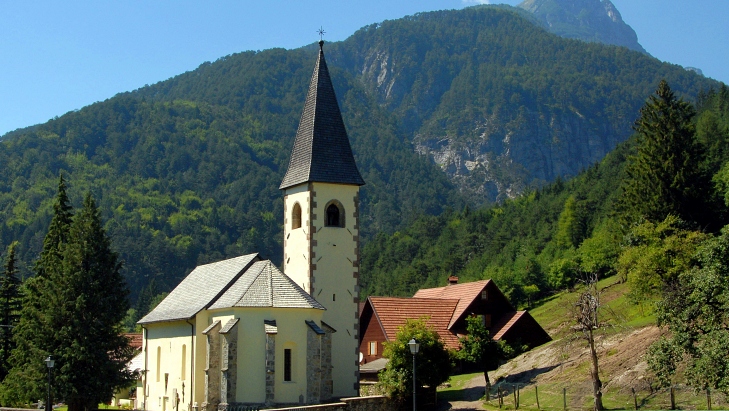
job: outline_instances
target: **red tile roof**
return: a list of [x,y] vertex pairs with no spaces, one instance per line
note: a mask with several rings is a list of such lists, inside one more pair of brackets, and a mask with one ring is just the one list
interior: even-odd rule
[[483,280],[474,282],[458,284],[454,284],[443,287],[425,289],[421,289],[417,291],[413,298],[448,299],[459,299],[458,304],[448,325],[449,330],[454,325],[476,298],[480,296],[481,291],[486,287],[491,280]]
[[509,314],[505,314],[500,322],[493,327],[494,334],[492,338],[496,341],[500,340],[508,331],[527,311],[517,311]]
[[418,298],[374,297],[370,296],[368,299],[388,341],[393,341],[399,327],[405,324],[405,319],[417,319],[427,315],[426,324],[432,327],[439,335],[447,348],[454,349],[459,347],[458,337],[448,330],[448,325],[459,301],[455,299],[443,299],[435,303],[432,299]]
[[142,333],[127,333],[123,334],[128,338],[129,338],[129,345],[136,350],[141,350],[142,348],[143,342],[143,338]]

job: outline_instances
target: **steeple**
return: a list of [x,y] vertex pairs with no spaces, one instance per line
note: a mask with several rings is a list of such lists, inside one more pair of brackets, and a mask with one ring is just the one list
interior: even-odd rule
[[324,41],[319,41],[320,50],[317,62],[313,73],[286,174],[280,186],[281,190],[300,184],[310,182],[320,182],[361,186],[365,184],[357,168],[329,74],[323,51]]

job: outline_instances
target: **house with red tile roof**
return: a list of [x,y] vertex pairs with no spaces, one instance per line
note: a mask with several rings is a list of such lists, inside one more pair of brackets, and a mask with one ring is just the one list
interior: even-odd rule
[[383,342],[394,340],[399,327],[408,319],[426,318],[426,324],[432,327],[439,335],[448,349],[459,349],[459,338],[466,335],[466,317],[474,315],[481,317],[494,340],[505,340],[512,343],[518,342],[534,347],[552,340],[549,336],[527,311],[517,311],[492,280],[486,280],[458,284],[458,278],[451,276],[448,286],[418,290],[412,298],[384,297],[369,296],[360,311],[360,355],[361,373],[363,365],[382,358]]

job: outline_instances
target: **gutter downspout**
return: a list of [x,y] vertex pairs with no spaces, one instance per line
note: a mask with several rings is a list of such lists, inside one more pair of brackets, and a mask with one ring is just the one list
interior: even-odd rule
[[194,369],[195,365],[194,361],[195,355],[195,346],[194,342],[195,332],[195,328],[194,324],[189,321],[189,319],[185,321],[191,326],[191,352],[190,356],[191,360],[190,373],[190,390],[189,410],[192,411],[193,402],[194,396]]
[[143,391],[143,405],[142,409],[146,411],[146,407],[148,392],[147,384],[148,372],[148,330],[143,324],[142,326],[144,338],[144,349],[145,355],[144,366]]

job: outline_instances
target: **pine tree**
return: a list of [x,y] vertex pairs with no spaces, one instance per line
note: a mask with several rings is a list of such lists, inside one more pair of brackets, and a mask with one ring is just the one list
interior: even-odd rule
[[121,265],[102,226],[100,214],[90,194],[86,196],[82,210],[72,218],[64,183],[61,177],[54,213],[40,258],[35,267],[36,275],[24,284],[21,317],[14,335],[17,346],[11,356],[12,369],[0,388],[0,401],[5,405],[27,404],[32,400],[45,397],[47,370],[43,361],[50,354],[56,362],[53,381],[54,397],[64,399],[72,411],[95,409],[99,403],[109,401],[116,388],[124,387],[133,382],[133,375],[125,369],[134,353],[122,331],[122,321],[128,308],[128,291],[120,271]]
[[43,248],[39,259],[34,266],[35,276],[25,281],[21,287],[22,303],[18,325],[14,329],[13,336],[16,347],[11,353],[10,362],[11,368],[8,375],[0,387],[0,402],[4,405],[15,405],[28,404],[32,401],[45,397],[47,370],[43,361],[52,351],[56,338],[50,323],[49,313],[55,311],[53,287],[49,278],[52,273],[60,270],[62,249],[68,238],[72,214],[62,174],[59,178],[58,193],[53,207],[54,213],[49,228],[43,243]]
[[20,282],[16,274],[16,265],[15,248],[17,244],[16,242],[9,245],[5,263],[3,276],[0,279],[0,321],[3,321],[0,325],[0,381],[3,381],[7,375],[9,370],[9,360],[10,354],[15,345],[12,338],[13,330],[17,325],[19,319],[20,303],[20,295],[19,288]]
[[79,411],[95,409],[99,403],[110,400],[115,389],[127,386],[134,381],[133,376],[125,367],[135,354],[123,335],[122,322],[129,307],[127,287],[120,272],[121,266],[116,253],[111,250],[110,241],[103,228],[100,213],[91,195],[87,194],[81,211],[75,216],[70,229],[68,241],[62,249],[62,268],[49,277],[55,288],[56,307],[51,314],[51,324],[56,333],[57,344],[53,351],[59,370],[55,382],[58,394],[65,399],[70,411]]
[[713,219],[710,205],[713,194],[710,177],[704,170],[704,150],[695,137],[695,127],[692,121],[695,114],[694,108],[688,103],[676,97],[664,79],[659,85],[656,92],[642,108],[634,126],[637,133],[637,154],[631,157],[626,168],[627,178],[623,187],[624,193],[620,206],[622,212],[630,224],[643,219],[657,223],[664,220],[669,214],[676,216],[685,221],[696,223],[705,228]]

